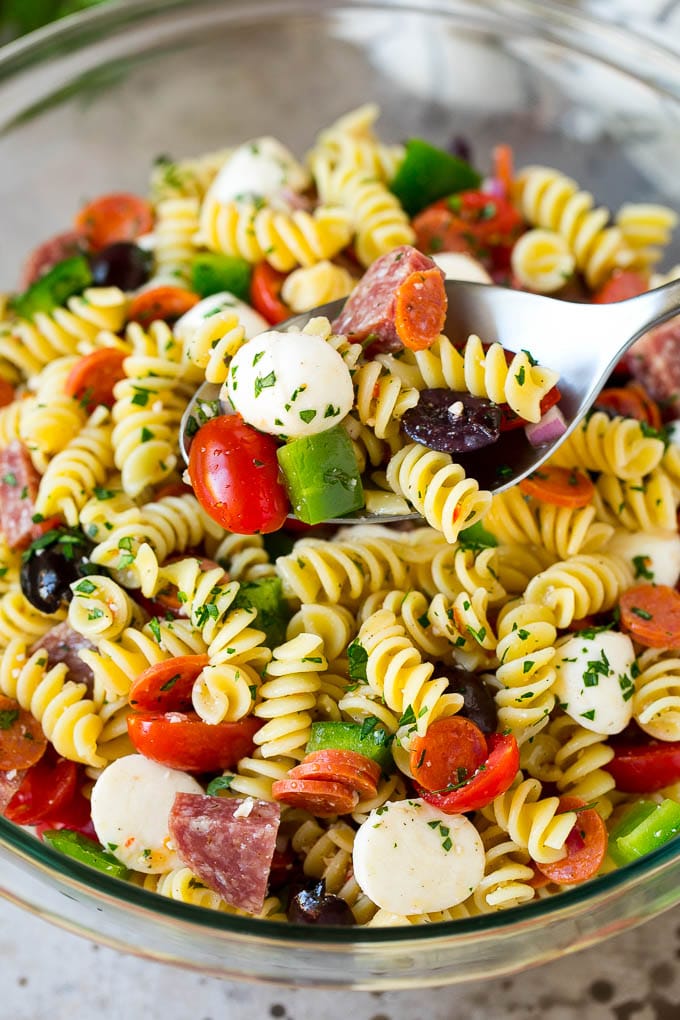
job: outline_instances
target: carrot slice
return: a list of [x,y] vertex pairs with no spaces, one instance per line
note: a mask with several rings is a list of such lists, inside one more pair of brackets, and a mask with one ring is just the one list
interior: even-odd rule
[[[350,792],[355,791],[363,797],[374,797],[377,792],[377,783],[380,773],[380,765],[355,752],[336,751],[330,748],[330,754],[326,751],[314,752],[299,765],[290,770],[288,779],[307,779],[334,782],[345,784],[350,788]],[[366,764],[353,762],[357,758],[362,759]]]
[[162,320],[168,322],[174,322],[198,303],[200,299],[198,295],[184,288],[172,285],[163,285],[143,291],[132,300],[128,312],[128,321],[136,321],[146,329],[154,320]]
[[558,810],[562,813],[572,811],[578,811],[575,825],[565,844],[567,855],[558,861],[547,863],[534,862],[534,867],[551,881],[561,884],[577,884],[594,876],[600,868],[606,854],[608,839],[607,831],[604,821],[594,808],[585,809],[585,801],[575,797],[560,797]]
[[206,654],[180,656],[152,664],[140,673],[133,682],[129,692],[129,703],[136,708],[146,711],[168,712],[172,711],[181,712],[190,710],[192,706],[191,696],[194,683],[209,660]]
[[423,737],[415,736],[411,742],[410,767],[414,780],[428,791],[434,792],[465,781],[470,778],[488,757],[488,745],[483,732],[470,720],[461,716],[454,716],[437,720],[430,725]]
[[47,740],[43,733],[40,723],[28,712],[21,708],[18,702],[8,697],[0,696],[0,771],[23,770],[29,768],[41,759],[47,747]]
[[12,403],[15,398],[15,392],[14,387],[6,380],[0,377],[0,407],[6,406]]
[[117,348],[100,348],[81,358],[73,367],[66,380],[64,392],[84,404],[88,413],[92,412],[96,406],[102,404],[110,408],[115,402],[113,391],[115,384],[126,376],[122,365],[127,356],[125,352]]
[[138,196],[128,193],[111,193],[97,198],[86,204],[77,214],[75,220],[75,228],[81,232],[90,250],[97,251],[116,242],[125,241],[132,241],[151,230],[153,226],[153,210],[150,203]]
[[395,295],[395,328],[398,336],[404,346],[412,350],[422,350],[430,347],[442,331],[446,319],[447,299],[442,272],[437,268],[411,273],[399,286]]
[[620,602],[621,624],[637,642],[647,647],[678,647],[680,643],[680,593],[671,587],[664,585],[640,584],[627,590],[621,597]]
[[512,147],[506,143],[501,143],[493,148],[492,160],[493,166],[493,172],[492,176],[500,183],[506,196],[510,196],[514,175],[514,160]]
[[306,810],[319,817],[329,817],[334,815],[350,813],[358,803],[359,795],[343,783],[313,779],[293,779],[288,778],[274,782],[272,788],[272,794],[275,800]]
[[571,508],[586,507],[594,495],[594,485],[588,476],[579,470],[547,465],[543,465],[518,484],[522,492],[549,504]]

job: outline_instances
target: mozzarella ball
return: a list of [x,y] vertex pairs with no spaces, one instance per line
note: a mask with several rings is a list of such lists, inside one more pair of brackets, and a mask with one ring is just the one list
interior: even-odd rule
[[174,335],[183,343],[187,342],[195,331],[201,327],[206,320],[216,318],[225,319],[233,315],[238,316],[239,324],[243,327],[247,340],[267,330],[269,325],[265,319],[252,308],[229,292],[224,291],[209,296],[200,301],[180,317],[176,322],[173,328]]
[[444,910],[468,899],[484,875],[485,855],[482,840],[473,824],[462,815],[446,815],[420,798],[393,803],[387,802],[372,812],[356,833],[353,854],[354,877],[365,894],[383,910],[402,916]]
[[227,397],[246,422],[261,431],[277,436],[291,438],[313,435],[327,430],[341,421],[353,407],[354,395],[350,373],[341,356],[323,338],[298,332],[284,333],[270,330],[249,341],[233,357],[221,397]]
[[139,754],[132,754],[113,761],[101,774],[93,786],[91,797],[92,820],[99,842],[127,867],[133,870],[149,873],[163,873],[181,866],[182,862],[172,847],[168,825],[169,814],[177,792],[204,794],[203,789],[195,779],[186,773],[162,766]]
[[631,671],[635,660],[635,651],[631,639],[626,635],[611,631],[585,631],[558,643],[555,664],[557,678],[553,690],[562,708],[573,720],[589,730],[602,734],[615,734],[625,729],[632,717],[632,699],[635,689]]
[[443,271],[446,279],[491,284],[493,281],[482,264],[468,254],[460,252],[442,252],[431,256],[436,265]]
[[675,586],[680,576],[680,537],[677,533],[659,529],[654,531],[629,533],[622,530],[616,532],[608,544],[607,551],[615,553],[630,563],[639,582],[648,581],[661,585]]
[[239,199],[255,196],[267,198],[275,194],[285,187],[295,191],[303,191],[309,184],[309,173],[279,141],[271,137],[261,137],[240,145],[231,154],[221,168],[207,193],[206,201],[213,200],[221,204],[226,204]]

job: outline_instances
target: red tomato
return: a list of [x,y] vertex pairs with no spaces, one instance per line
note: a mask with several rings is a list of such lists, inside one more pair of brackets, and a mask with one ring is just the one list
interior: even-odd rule
[[133,194],[125,193],[113,193],[98,197],[85,205],[78,213],[75,220],[76,230],[82,233],[90,250],[98,251],[114,243],[122,241],[132,241],[144,234],[150,232],[153,226],[153,209],[149,202]]
[[19,789],[12,798],[4,813],[9,820],[22,825],[34,825],[58,814],[72,801],[76,793],[78,772],[77,765],[73,762],[58,756],[50,746],[43,759],[28,770]]
[[166,322],[173,323],[198,303],[200,299],[198,295],[185,288],[168,284],[148,288],[138,293],[132,300],[128,309],[128,320],[137,322],[145,329],[149,327],[153,321],[161,320]]
[[595,293],[592,299],[593,303],[612,303],[638,296],[649,289],[649,277],[639,271],[616,269],[611,276]]
[[440,200],[424,210],[414,218],[412,225],[416,234],[415,246],[428,255],[443,251],[456,251],[467,252],[490,268],[498,268],[507,264],[510,249],[522,231],[524,225],[521,216],[507,199],[493,196],[477,190],[461,192]]
[[511,734],[500,734],[494,733],[487,737],[489,752],[487,759],[473,774],[469,779],[464,780],[460,786],[449,791],[436,793],[418,787],[420,796],[429,803],[448,814],[457,814],[480,809],[510,788],[519,768],[519,749],[515,737]]
[[103,347],[98,349],[78,360],[69,373],[64,386],[65,393],[85,404],[88,413],[92,412],[100,404],[110,408],[114,405],[113,389],[116,383],[125,377],[123,363],[127,356],[125,352],[116,348]]
[[429,726],[423,737],[415,736],[411,742],[410,767],[414,780],[428,791],[440,791],[450,784],[456,784],[471,777],[488,756],[487,741],[482,731],[470,720],[460,715],[437,720]]
[[147,711],[162,712],[174,711],[183,712],[191,709],[191,699],[193,684],[209,660],[206,654],[180,656],[153,664],[141,672],[133,682],[129,694],[129,704],[136,708]]
[[284,487],[280,481],[275,439],[248,426],[237,414],[213,418],[200,428],[192,440],[188,468],[189,475],[196,497],[208,514],[228,531],[239,534],[268,533],[281,528],[291,507]]
[[250,291],[251,302],[253,306],[271,325],[275,325],[291,317],[292,311],[280,298],[281,287],[287,275],[274,269],[267,262],[263,261],[255,265],[252,273]]
[[75,796],[71,801],[37,824],[36,829],[37,835],[41,839],[45,831],[66,829],[77,832],[87,837],[98,841],[91,817],[90,801],[83,795],[81,791],[77,791]]
[[249,755],[254,748],[253,737],[261,725],[261,721],[253,717],[248,717],[236,722],[206,723],[194,712],[149,713],[132,713],[128,718],[128,733],[135,748],[146,757],[170,768],[199,773],[217,771],[234,767],[240,758]]
[[548,863],[534,862],[537,870],[551,881],[561,884],[577,884],[594,876],[600,868],[606,854],[608,839],[607,829],[603,820],[596,810],[592,809],[583,810],[586,802],[577,797],[561,797],[559,803],[559,812],[578,811],[574,828],[565,842],[566,856],[557,861]]
[[65,231],[50,238],[39,245],[31,254],[27,260],[22,273],[21,282],[22,289],[26,289],[60,262],[81,253],[85,246],[84,238],[81,232],[73,231]]
[[48,745],[40,723],[31,713],[25,710],[13,699],[0,695],[0,770],[5,771],[29,769],[41,759]]
[[672,742],[662,742],[651,739],[643,743],[635,744],[624,743],[618,744],[614,742],[615,756],[610,762],[603,766],[615,779],[617,788],[623,792],[640,793],[651,793],[680,780],[680,741]]

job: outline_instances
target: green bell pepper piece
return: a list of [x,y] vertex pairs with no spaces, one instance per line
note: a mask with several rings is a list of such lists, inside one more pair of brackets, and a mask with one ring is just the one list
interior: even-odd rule
[[391,740],[390,736],[374,717],[370,717],[362,724],[334,721],[316,722],[312,724],[310,737],[306,747],[306,754],[329,748],[357,752],[377,762],[385,773],[394,766],[390,748]]
[[609,854],[618,865],[626,864],[643,856],[666,843],[680,832],[680,804],[670,799],[665,799],[659,804],[647,801],[640,801],[624,817],[619,825],[610,833]]
[[193,290],[203,298],[226,290],[245,303],[250,303],[251,266],[245,259],[235,256],[213,253],[201,253],[194,258],[191,265],[191,285]]
[[479,187],[482,176],[467,162],[418,138],[413,138],[406,143],[406,154],[389,186],[409,216],[414,216],[433,202],[456,192]]
[[49,313],[55,308],[64,304],[69,297],[80,293],[93,282],[89,263],[85,255],[76,255],[57,264],[23,292],[12,299],[11,306],[18,316],[31,321],[38,312]]
[[364,506],[365,502],[358,464],[349,436],[339,424],[323,432],[293,440],[277,450],[277,455],[293,510],[299,520],[312,525],[347,514]]
[[118,878],[124,879],[129,876],[129,870],[112,854],[102,849],[98,844],[77,832],[70,830],[48,830],[43,833],[43,840],[55,849],[68,856],[100,871]]
[[241,582],[238,593],[233,604],[235,608],[253,608],[258,611],[253,625],[265,632],[267,645],[274,648],[285,641],[286,628],[289,617],[288,605],[283,595],[282,583],[279,577],[265,577],[247,582]]

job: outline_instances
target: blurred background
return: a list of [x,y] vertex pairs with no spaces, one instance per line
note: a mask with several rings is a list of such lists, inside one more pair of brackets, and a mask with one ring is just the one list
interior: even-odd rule
[[41,27],[51,21],[96,5],[103,0],[0,0],[0,44]]

